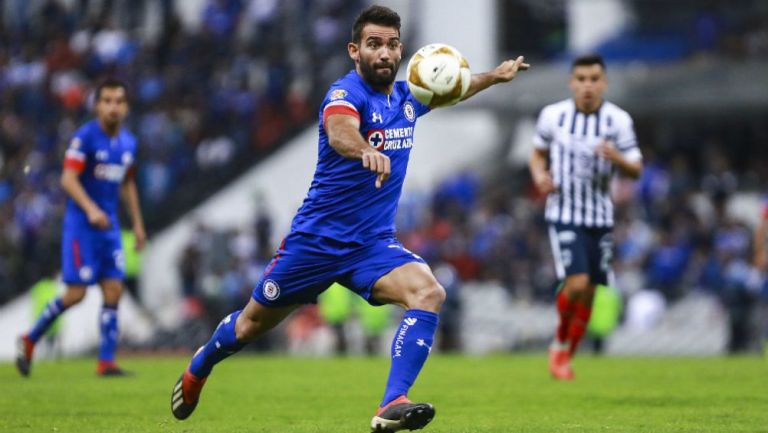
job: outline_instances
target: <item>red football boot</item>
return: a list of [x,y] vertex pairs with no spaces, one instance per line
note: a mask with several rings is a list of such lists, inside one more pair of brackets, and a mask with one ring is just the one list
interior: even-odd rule
[[574,380],[574,374],[570,362],[570,355],[569,348],[563,348],[551,347],[549,350],[549,369],[552,377],[558,380]]
[[171,407],[173,415],[179,420],[183,420],[189,417],[195,409],[199,401],[200,394],[207,378],[200,379],[195,376],[187,369],[178,380],[173,389],[171,401]]

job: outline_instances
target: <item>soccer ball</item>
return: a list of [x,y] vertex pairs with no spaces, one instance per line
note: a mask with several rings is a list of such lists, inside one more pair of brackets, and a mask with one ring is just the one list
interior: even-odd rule
[[469,88],[471,80],[471,73],[467,61],[456,48],[445,44],[436,43],[427,45],[419,49],[410,59],[407,66],[407,83],[411,92],[418,101],[433,108],[438,107],[454,105],[464,96]]

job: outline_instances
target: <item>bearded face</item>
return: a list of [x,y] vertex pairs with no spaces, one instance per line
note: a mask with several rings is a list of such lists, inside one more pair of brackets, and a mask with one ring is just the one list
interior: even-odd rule
[[400,65],[400,60],[374,60],[370,63],[361,59],[360,64],[360,70],[365,81],[375,87],[388,86],[392,84],[395,80],[396,75]]
[[374,87],[388,87],[393,83],[400,65],[402,54],[402,45],[399,38],[399,31],[395,28],[381,26],[373,24],[367,24],[363,30],[360,44],[351,44],[350,53],[357,64],[359,72],[365,81]]

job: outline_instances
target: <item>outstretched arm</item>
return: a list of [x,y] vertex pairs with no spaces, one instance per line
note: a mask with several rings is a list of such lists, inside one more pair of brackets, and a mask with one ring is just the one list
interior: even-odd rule
[[516,76],[518,71],[523,71],[529,69],[530,65],[524,62],[524,57],[520,56],[513,60],[507,60],[502,63],[493,70],[485,73],[473,74],[471,83],[467,93],[463,96],[462,101],[467,99],[495,84],[512,81]]
[[362,160],[362,166],[377,174],[375,184],[376,188],[380,188],[385,181],[390,177],[391,167],[389,157],[370,146],[363,138],[359,131],[360,123],[359,119],[353,116],[336,114],[328,116],[324,124],[325,129],[329,139],[329,144],[342,156],[346,158]]

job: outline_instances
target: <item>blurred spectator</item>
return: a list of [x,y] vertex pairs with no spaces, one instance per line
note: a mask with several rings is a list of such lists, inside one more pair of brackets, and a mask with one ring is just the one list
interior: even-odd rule
[[446,299],[440,311],[440,317],[438,339],[438,346],[439,351],[456,352],[462,349],[460,336],[461,326],[461,306],[460,283],[456,271],[448,263],[440,263],[434,267],[434,271],[435,277],[441,285],[445,288],[446,294]]
[[686,268],[692,253],[689,241],[685,238],[676,237],[669,228],[661,228],[659,244],[649,253],[647,268],[648,286],[663,293],[667,299],[674,300],[680,297]]
[[202,170],[206,170],[227,165],[232,159],[234,152],[234,143],[232,139],[222,135],[222,136],[207,138],[200,142],[197,148],[196,155],[196,160],[198,165]]
[[663,297],[659,292],[652,290],[641,290],[631,296],[627,303],[625,325],[628,329],[640,332],[650,330],[659,324],[666,309],[666,302]]

